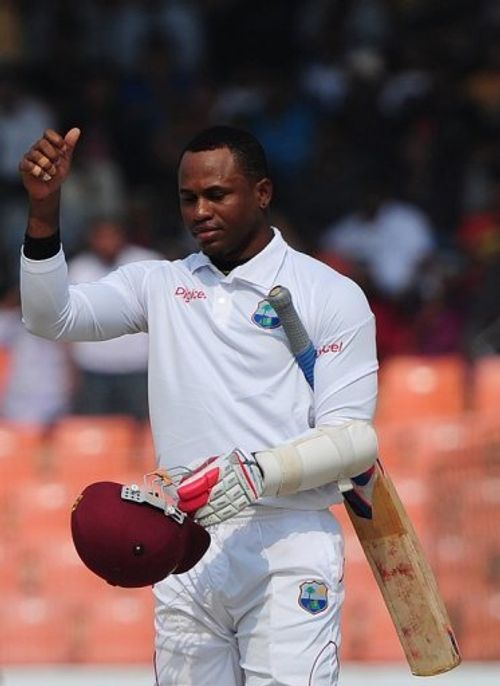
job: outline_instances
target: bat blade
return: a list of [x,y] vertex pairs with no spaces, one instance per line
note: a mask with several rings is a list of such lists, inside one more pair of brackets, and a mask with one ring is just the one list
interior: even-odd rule
[[461,662],[460,651],[434,575],[410,519],[388,474],[378,464],[373,496],[373,519],[357,516],[347,502],[345,504],[348,514],[391,617],[412,673],[418,676],[431,676],[451,670]]
[[[431,676],[451,670],[461,662],[460,653],[445,606],[440,594],[435,577],[409,517],[389,476],[383,469],[381,463],[377,461],[371,518],[358,516],[349,504],[348,499],[344,497],[344,504],[391,617],[412,673],[418,676]],[[294,356],[310,386],[314,388],[314,347],[295,309],[288,289],[276,285],[270,292],[267,299],[279,316]]]

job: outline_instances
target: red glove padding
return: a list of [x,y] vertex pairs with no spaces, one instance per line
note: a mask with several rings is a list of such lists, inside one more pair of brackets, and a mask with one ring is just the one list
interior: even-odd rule
[[211,457],[195,469],[191,475],[182,479],[177,488],[178,502],[178,507],[185,512],[193,516],[196,521],[204,526],[219,523],[233,516],[260,498],[263,490],[263,475],[253,454],[235,448],[231,453],[226,455]]

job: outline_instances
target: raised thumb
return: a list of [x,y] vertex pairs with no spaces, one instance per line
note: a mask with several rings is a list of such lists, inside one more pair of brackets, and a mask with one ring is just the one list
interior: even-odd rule
[[64,138],[65,143],[67,144],[69,153],[72,154],[75,147],[81,134],[81,130],[75,127],[70,129],[66,134]]

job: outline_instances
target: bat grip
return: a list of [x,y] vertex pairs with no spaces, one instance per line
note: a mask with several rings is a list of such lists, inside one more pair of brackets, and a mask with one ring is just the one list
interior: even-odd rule
[[306,331],[294,307],[289,290],[285,287],[281,286],[276,286],[268,293],[267,300],[278,315],[291,347],[293,354],[297,356],[306,351],[312,344]]
[[314,388],[314,368],[316,357],[316,350],[303,325],[293,304],[290,292],[287,288],[279,285],[271,289],[268,295],[267,299],[279,317],[282,326],[289,342],[292,352],[311,387]]

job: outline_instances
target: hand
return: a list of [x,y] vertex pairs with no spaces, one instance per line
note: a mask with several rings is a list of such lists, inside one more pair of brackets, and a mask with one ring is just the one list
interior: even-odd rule
[[343,496],[350,505],[355,514],[360,517],[370,520],[373,516],[373,496],[375,484],[377,477],[377,471],[374,464],[370,469],[359,475],[350,479],[353,489],[343,492]]
[[38,140],[23,157],[19,165],[22,181],[32,201],[42,201],[57,192],[68,175],[70,170],[72,157],[75,147],[80,136],[80,129],[72,128],[63,136],[51,129],[45,131],[43,137]]
[[233,516],[254,502],[261,496],[263,489],[263,476],[255,458],[252,454],[235,448],[230,454],[209,458],[194,470],[192,474],[182,479],[176,490],[179,498],[178,507],[186,513],[194,515],[194,519],[203,526],[219,523]]

